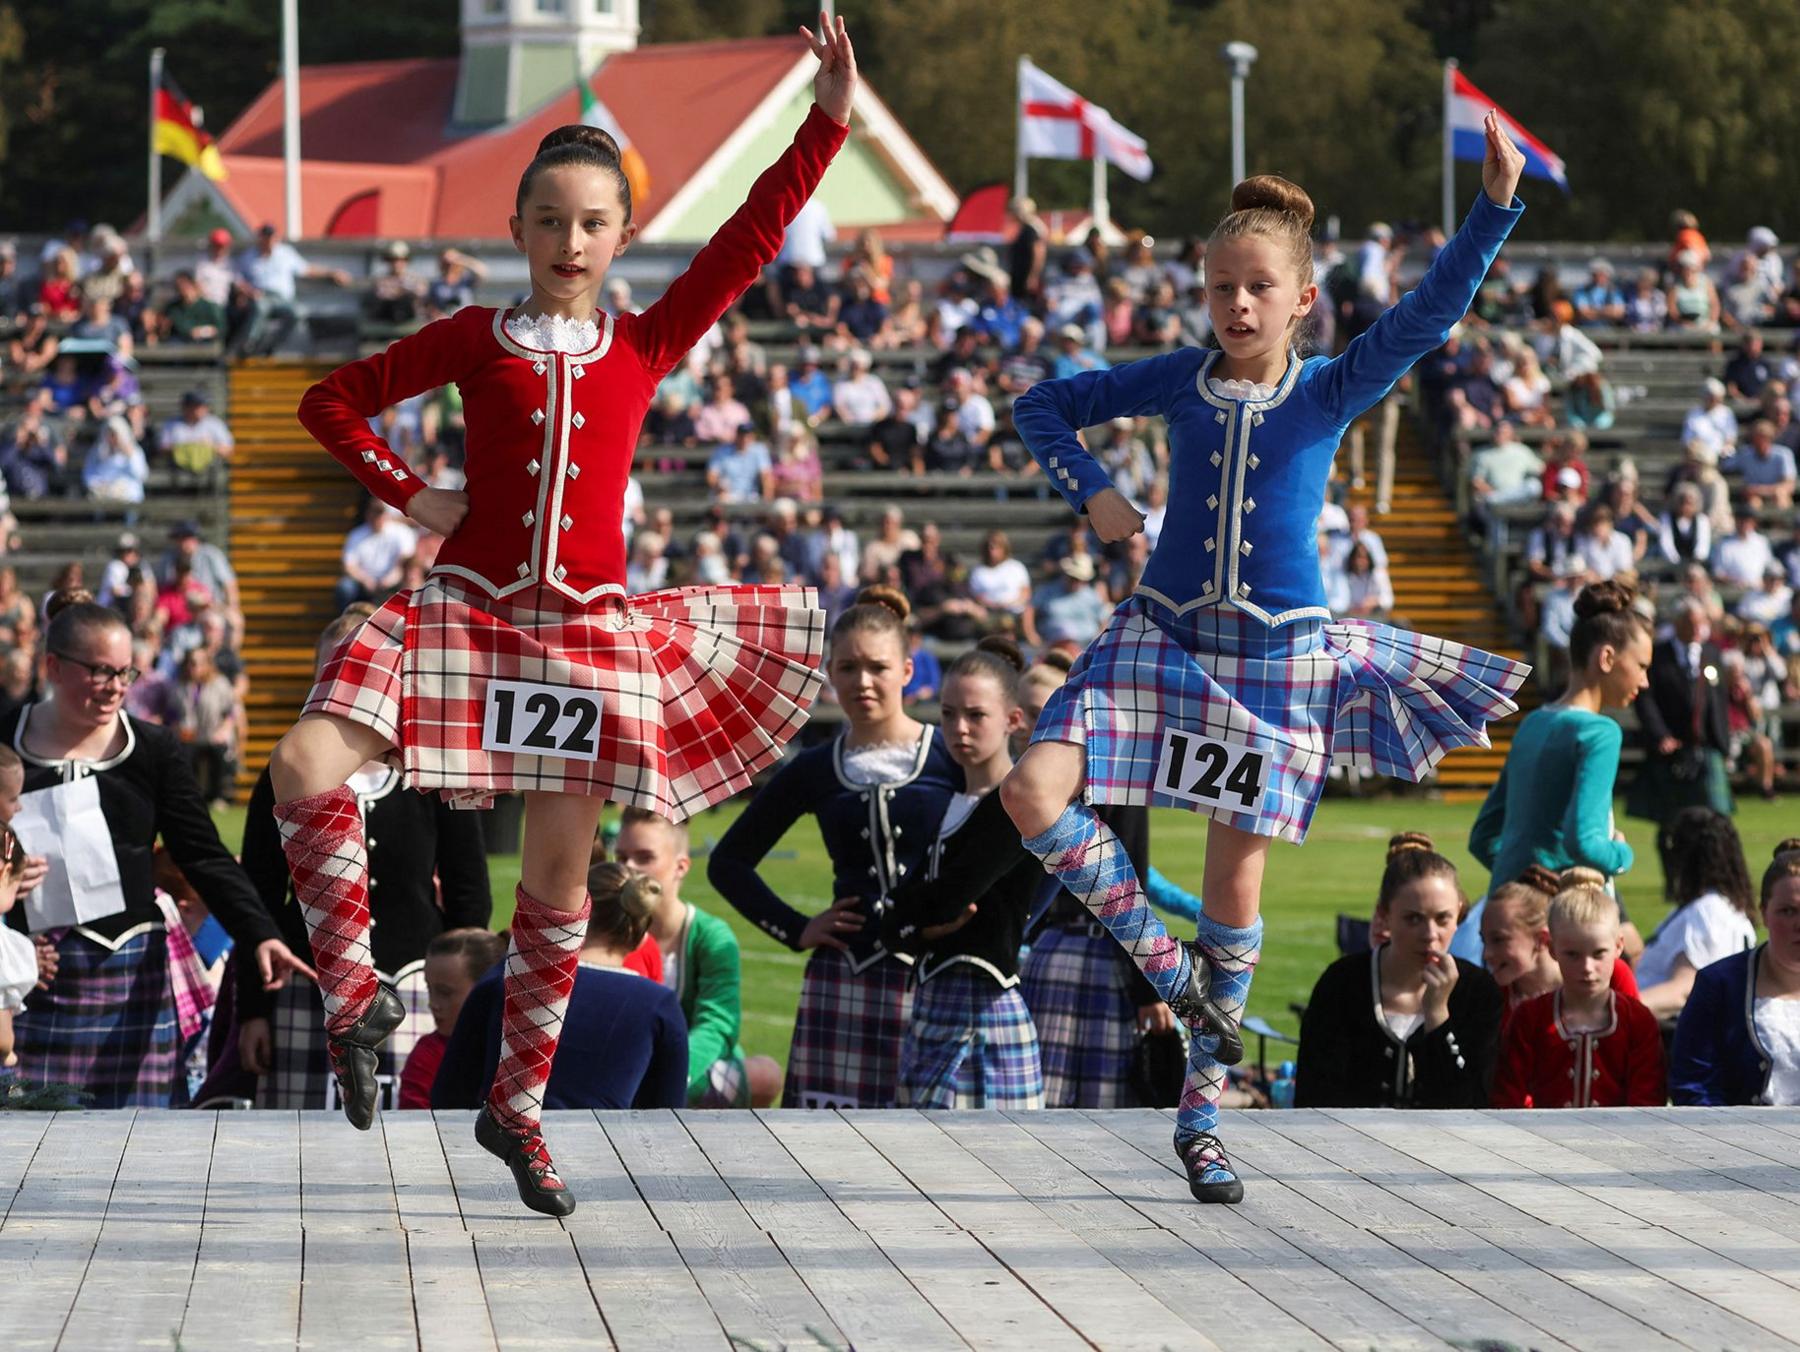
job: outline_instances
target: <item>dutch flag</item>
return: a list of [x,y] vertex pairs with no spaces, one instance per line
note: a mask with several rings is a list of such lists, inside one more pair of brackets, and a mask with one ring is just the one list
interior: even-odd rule
[[1447,114],[1452,136],[1452,149],[1455,159],[1482,162],[1486,153],[1486,139],[1483,125],[1486,113],[1493,108],[1525,157],[1524,175],[1554,181],[1565,193],[1569,192],[1564,163],[1560,157],[1466,78],[1460,69],[1453,69]]

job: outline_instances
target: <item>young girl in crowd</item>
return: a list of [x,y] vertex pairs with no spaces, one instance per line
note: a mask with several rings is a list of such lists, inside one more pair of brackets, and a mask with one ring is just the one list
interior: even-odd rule
[[1367,953],[1344,956],[1327,968],[1315,985],[1302,1022],[1295,1101],[1297,1107],[1475,1108],[1487,1106],[1502,1014],[1502,997],[1492,978],[1480,966],[1453,957],[1448,942],[1466,906],[1453,863],[1434,850],[1429,836],[1405,832],[1391,839],[1376,914],[1390,938]]
[[1621,928],[1617,905],[1595,873],[1576,869],[1589,877],[1564,885],[1548,907],[1548,932],[1561,983],[1515,1007],[1506,1021],[1493,1089],[1493,1107],[1504,1108],[1662,1106],[1667,1098],[1661,1033],[1656,1018],[1640,1001],[1612,987],[1620,956]]
[[[6,1083],[13,1077],[18,1060],[14,1047],[13,1016],[24,1008],[25,998],[40,981],[36,945],[24,934],[0,924],[0,1098],[4,1097]],[[25,856],[18,837],[9,825],[0,824],[0,918],[12,910],[18,898]]]
[[1025,662],[1012,640],[993,636],[956,659],[946,678],[941,702],[943,731],[952,756],[963,772],[966,787],[949,800],[928,865],[913,882],[900,885],[883,920],[884,939],[894,951],[915,955],[917,985],[900,1061],[900,1103],[921,1108],[1036,1108],[1044,1106],[1043,1076],[1033,1020],[1019,991],[1019,950],[1033,901],[1045,884],[1041,865],[1023,846],[994,789],[1013,765],[1009,739],[1024,726],[1017,690]]
[[[532,280],[528,302],[510,311],[471,306],[331,375],[302,399],[301,422],[377,496],[447,539],[423,588],[398,594],[341,646],[273,760],[277,818],[320,965],[329,1049],[350,1118],[364,1128],[372,1121],[377,1048],[405,1014],[398,997],[378,983],[369,953],[365,847],[348,776],[398,748],[412,785],[482,801],[498,790],[525,790],[529,799],[497,1075],[475,1126],[479,1144],[508,1163],[526,1205],[559,1216],[575,1206],[537,1127],[543,1089],[574,975],[588,905],[585,880],[599,809],[608,798],[681,818],[732,795],[782,752],[815,695],[823,625],[810,591],[801,587],[701,588],[626,597],[621,503],[640,426],[657,386],[770,261],[844,139],[858,76],[843,21],[806,36],[819,63],[813,107],[789,148],[659,300],[639,314],[606,315],[595,304],[608,268],[637,232],[617,144],[599,129],[572,125],[549,133],[520,180],[510,229]],[[467,492],[427,487],[370,428],[368,419],[401,399],[454,382],[464,395]]]
[[[1560,878],[1540,865],[1531,864],[1518,880],[1501,885],[1486,897],[1480,925],[1483,964],[1504,995],[1508,1013],[1526,1001],[1560,988],[1563,974],[1554,954],[1549,924],[1551,898],[1565,887],[1580,885],[1604,886],[1604,877],[1592,869],[1569,869]],[[1611,989],[1635,1000],[1639,992],[1632,967],[1621,957],[1615,960]]]
[[474,927],[462,927],[444,931],[432,939],[426,950],[424,973],[433,1030],[421,1037],[407,1056],[401,1078],[397,1105],[402,1109],[430,1109],[432,1087],[467,996],[474,985],[506,956],[509,935]]
[[[546,1107],[595,1109],[676,1108],[685,1106],[687,1075],[687,1033],[678,1002],[669,990],[625,966],[627,959],[644,941],[660,895],[660,884],[615,862],[595,863],[587,878],[592,908],[565,1018],[559,1053],[547,1071]],[[472,1108],[487,1100],[502,1055],[504,987],[511,974],[494,967],[469,990],[431,1089],[432,1108]]]
[[[1485,723],[1510,713],[1525,667],[1473,649],[1363,621],[1331,622],[1312,542],[1332,459],[1348,427],[1460,321],[1522,208],[1512,199],[1524,158],[1490,113],[1483,191],[1463,228],[1439,253],[1419,285],[1334,358],[1300,358],[1291,344],[1315,301],[1311,200],[1295,185],[1267,175],[1241,182],[1207,252],[1210,315],[1219,350],[1191,349],[1033,386],[1014,406],[1014,423],[1049,479],[1108,544],[1137,534],[1145,520],[1080,443],[1076,432],[1120,416],[1165,415],[1169,424],[1171,480],[1167,524],[1139,584],[1054,697],[1002,793],[1029,847],[1133,954],[1151,981],[1196,1033],[1174,1141],[1196,1199],[1236,1202],[1243,1189],[1215,1132],[1221,1068],[1243,1057],[1238,1024],[1261,945],[1260,888],[1271,839],[1303,840],[1333,759],[1415,781],[1453,747],[1486,744]],[[1091,805],[1109,801],[1189,807],[1211,816],[1197,943],[1177,944],[1150,911],[1138,874]]]
[[[895,889],[920,874],[952,795],[963,788],[963,773],[951,758],[943,733],[906,715],[900,694],[911,675],[906,626],[910,606],[898,590],[869,586],[833,626],[827,674],[846,719],[842,733],[789,759],[752,799],[712,852],[707,876],[723,898],[775,939],[796,951],[810,951],[802,983],[783,1096],[788,1107],[889,1107],[897,1100],[900,1047],[911,1015],[911,959],[891,953],[882,939],[881,920]],[[809,812],[816,817],[832,867],[834,902],[810,918],[786,903],[758,873],[758,866],[796,821]]]
[[1731,819],[1706,806],[1684,808],[1666,829],[1670,884],[1678,903],[1647,944],[1636,969],[1644,1002],[1659,1019],[1679,1015],[1692,989],[1697,972],[1722,958],[1755,947],[1756,898],[1740,837]]
[[1763,945],[1722,958],[1702,970],[1694,980],[1692,992],[1679,1017],[1670,1057],[1670,1092],[1678,1105],[1800,1105],[1800,837],[1780,843],[1760,885],[1761,917],[1768,936]]

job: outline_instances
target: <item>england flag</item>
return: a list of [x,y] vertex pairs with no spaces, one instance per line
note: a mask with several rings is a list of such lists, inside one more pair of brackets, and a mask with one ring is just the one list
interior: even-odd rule
[[1119,124],[1105,109],[1095,106],[1027,61],[1021,58],[1019,70],[1019,126],[1020,154],[1024,157],[1090,160],[1101,157],[1141,182],[1150,178],[1154,169],[1144,140]]

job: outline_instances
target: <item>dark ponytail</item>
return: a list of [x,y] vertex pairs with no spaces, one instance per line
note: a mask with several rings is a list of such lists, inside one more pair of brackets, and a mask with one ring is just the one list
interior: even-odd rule
[[552,130],[540,141],[535,155],[520,179],[515,202],[515,214],[524,216],[527,197],[536,175],[544,170],[570,166],[597,168],[610,175],[614,182],[623,208],[625,225],[632,221],[633,207],[630,186],[623,169],[620,147],[612,136],[600,128],[579,124],[569,124]]

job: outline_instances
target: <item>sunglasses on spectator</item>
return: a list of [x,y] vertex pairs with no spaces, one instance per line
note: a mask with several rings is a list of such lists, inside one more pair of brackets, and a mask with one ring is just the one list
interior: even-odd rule
[[119,668],[108,665],[92,663],[68,654],[51,650],[51,655],[82,668],[87,671],[91,685],[102,686],[118,681],[129,688],[142,676],[142,670],[134,666]]

